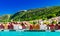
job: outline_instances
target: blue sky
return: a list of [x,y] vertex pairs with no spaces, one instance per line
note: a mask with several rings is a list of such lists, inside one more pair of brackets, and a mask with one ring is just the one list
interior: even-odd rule
[[17,12],[17,11],[29,9],[38,8],[50,6],[60,6],[60,0],[0,0],[0,15],[11,14],[13,14]]

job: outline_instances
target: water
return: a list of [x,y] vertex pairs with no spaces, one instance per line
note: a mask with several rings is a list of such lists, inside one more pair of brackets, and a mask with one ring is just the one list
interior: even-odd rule
[[0,36],[60,36],[60,32],[0,32]]
[[23,32],[14,32],[10,31],[12,32],[0,32],[0,36],[23,36]]

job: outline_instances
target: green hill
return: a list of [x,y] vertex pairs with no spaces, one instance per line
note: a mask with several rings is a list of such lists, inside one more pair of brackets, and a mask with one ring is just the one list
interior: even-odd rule
[[5,14],[7,15],[0,16],[0,22],[4,22],[4,23],[12,21],[10,19],[11,15],[9,14]]
[[23,21],[28,21],[32,20],[41,19],[45,20],[55,17],[60,16],[60,6],[52,6],[54,7],[49,7],[41,8],[31,9],[26,11],[22,10],[24,11],[20,11],[11,16],[10,19],[11,21],[13,19],[15,21],[20,21],[18,20]]

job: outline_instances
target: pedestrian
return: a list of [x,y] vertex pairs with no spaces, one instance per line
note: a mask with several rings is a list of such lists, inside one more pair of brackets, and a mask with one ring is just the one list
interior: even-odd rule
[[0,24],[0,30],[4,31],[2,30],[4,30],[4,25],[2,24]]
[[8,29],[11,30],[13,30],[13,25],[11,21],[8,25]]
[[50,28],[51,32],[54,32],[55,30],[55,26],[53,22],[50,24]]

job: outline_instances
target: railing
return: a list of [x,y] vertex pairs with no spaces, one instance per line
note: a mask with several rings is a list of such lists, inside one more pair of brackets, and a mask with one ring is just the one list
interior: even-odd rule
[[11,30],[6,29],[8,30],[3,29],[5,30],[0,30],[0,32],[3,31],[14,31],[25,32],[60,32],[60,30],[52,30],[54,31],[48,30],[29,30],[23,29],[17,30],[13,30],[9,29]]

